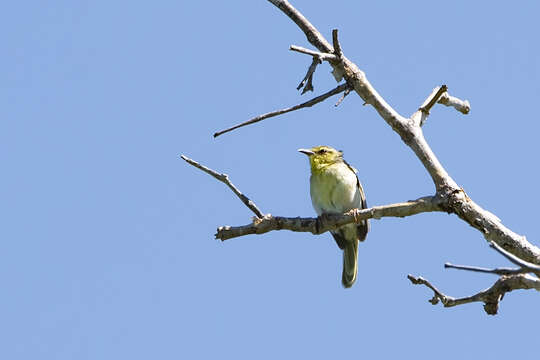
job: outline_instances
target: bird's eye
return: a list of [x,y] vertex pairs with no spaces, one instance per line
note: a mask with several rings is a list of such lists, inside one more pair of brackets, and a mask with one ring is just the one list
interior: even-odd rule
[[327,150],[325,149],[321,149],[317,152],[320,154],[323,154],[327,152]]

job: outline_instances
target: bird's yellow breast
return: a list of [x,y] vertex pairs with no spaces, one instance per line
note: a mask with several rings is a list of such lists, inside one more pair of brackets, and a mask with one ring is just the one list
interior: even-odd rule
[[338,162],[333,164],[322,167],[312,172],[310,180],[310,191],[312,202],[317,214],[328,213],[341,213],[352,209],[361,207],[361,198],[359,190],[357,186],[357,179],[355,174],[344,162]]

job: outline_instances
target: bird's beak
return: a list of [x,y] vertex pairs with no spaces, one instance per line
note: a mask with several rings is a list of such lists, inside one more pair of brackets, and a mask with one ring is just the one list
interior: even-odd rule
[[298,151],[308,156],[314,155],[314,152],[310,150],[306,149],[298,149]]

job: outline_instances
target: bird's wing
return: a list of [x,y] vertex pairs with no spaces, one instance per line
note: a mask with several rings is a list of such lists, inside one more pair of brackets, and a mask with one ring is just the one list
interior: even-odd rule
[[[357,228],[358,239],[363,242],[366,238],[370,227],[369,222],[367,219],[361,221]],[[360,182],[357,177],[357,187],[360,194],[361,200],[361,208],[364,209],[368,208],[366,199],[364,191],[362,186]]]
[[[355,173],[357,182],[356,186],[360,196],[360,205],[359,203],[361,209],[367,209],[367,203],[365,194],[361,183],[357,175],[357,170],[349,164],[344,160],[344,162],[353,173]],[[369,220],[362,220],[357,227],[357,234],[359,241],[363,241],[366,239],[369,228]],[[336,241],[337,243],[337,238]]]
[[343,250],[345,247],[347,243],[347,241],[339,230],[335,230],[337,231],[331,231],[331,235],[332,235],[336,243],[341,250]]

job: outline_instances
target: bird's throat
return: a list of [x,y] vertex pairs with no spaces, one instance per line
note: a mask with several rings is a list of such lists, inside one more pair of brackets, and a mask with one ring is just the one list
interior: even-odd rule
[[320,174],[324,172],[331,166],[335,164],[337,162],[320,161],[320,159],[316,159],[312,158],[310,160],[311,170],[312,174]]

